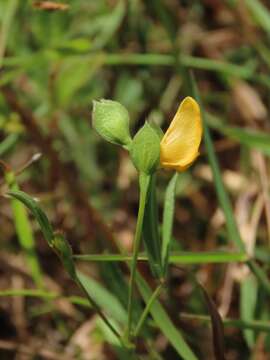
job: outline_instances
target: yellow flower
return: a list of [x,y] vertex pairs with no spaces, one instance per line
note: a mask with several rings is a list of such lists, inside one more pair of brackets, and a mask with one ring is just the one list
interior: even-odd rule
[[202,136],[202,124],[200,110],[198,103],[191,97],[186,97],[181,103],[168,129],[162,139],[160,145],[160,163],[163,168],[173,169],[180,172],[185,170],[192,164],[199,154],[198,150],[199,148]]

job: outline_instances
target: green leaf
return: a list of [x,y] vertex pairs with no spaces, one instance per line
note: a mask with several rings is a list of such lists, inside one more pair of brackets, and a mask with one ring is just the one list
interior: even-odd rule
[[[37,286],[42,287],[42,272],[39,263],[38,257],[36,252],[34,235],[33,234],[26,210],[22,203],[13,197],[11,200],[11,204],[16,231],[18,238],[20,244],[25,253],[27,262],[32,276]],[[19,187],[16,181],[14,173],[9,172],[4,175],[10,190],[11,189],[14,192],[18,192]]]
[[268,8],[263,5],[261,1],[255,0],[246,0],[245,3],[248,8],[252,14],[255,20],[261,27],[263,29],[268,33],[270,33],[270,13],[268,10]]
[[197,285],[199,286],[201,290],[207,305],[211,320],[212,326],[212,333],[214,352],[216,360],[225,360],[224,353],[225,355],[224,334],[223,322],[215,304],[205,289],[200,283],[196,281]]
[[127,318],[127,314],[125,310],[119,301],[111,292],[106,289],[100,284],[98,282],[91,278],[78,271],[77,270],[77,275],[78,279],[81,283],[88,294],[96,303],[101,308],[115,320],[120,323],[126,324]]
[[[232,63],[187,55],[181,54],[179,57],[179,64],[181,67],[198,69],[216,72],[221,73],[239,78],[247,79],[251,78],[254,73],[254,69],[256,65],[256,62],[249,63],[238,65]],[[108,65],[137,65],[160,66],[175,66],[175,56],[170,55],[166,54],[150,54],[152,53],[144,54],[122,54],[113,54],[111,53],[106,55],[104,62]]]
[[104,16],[101,16],[98,20],[98,24],[101,30],[93,42],[93,48],[97,49],[101,49],[102,48],[108,43],[115,33],[120,25],[124,17],[126,8],[124,0],[120,0],[112,11]]
[[8,195],[22,202],[32,213],[38,222],[41,228],[43,234],[45,238],[49,245],[50,246],[54,245],[53,244],[54,235],[53,230],[46,215],[43,211],[39,206],[36,200],[35,200],[27,194],[25,192],[17,190],[15,191],[8,191]]
[[61,107],[69,107],[71,102],[72,104],[73,98],[80,89],[85,86],[89,83],[91,79],[101,67],[103,63],[103,56],[99,54],[95,54],[90,57],[84,56],[72,56],[66,57],[59,62],[59,71],[55,80],[55,95],[57,104]]
[[145,210],[143,225],[143,238],[146,251],[148,256],[150,267],[152,272],[155,277],[160,278],[162,274],[161,263],[161,248],[159,231],[157,202],[156,197],[156,176],[157,175],[153,174],[150,181],[147,200]]
[[[150,312],[154,320],[157,325],[180,356],[185,360],[196,360],[197,358],[184,339],[184,338],[179,329],[177,329],[169,317],[161,304],[158,300],[154,300],[150,309]],[[141,275],[138,272],[136,276],[137,285],[145,303],[149,303],[148,302],[152,294],[152,292],[148,285]]]
[[0,143],[0,156],[2,156],[8,152],[8,151],[12,149],[17,142],[19,137],[19,134],[13,133],[9,135]]
[[168,264],[170,247],[171,243],[172,236],[173,222],[174,216],[175,194],[176,185],[178,177],[178,173],[175,173],[168,185],[166,190],[165,197],[163,214],[162,235],[162,248],[161,253],[163,272],[165,276]]
[[[254,275],[251,273],[241,281],[240,288],[240,309],[241,319],[244,321],[253,321],[255,317],[255,312],[257,300],[258,290],[258,284],[257,280]],[[244,337],[250,349],[253,349],[255,342],[255,333],[250,330],[244,330]]]
[[[223,318],[223,323],[225,327],[236,327],[242,329],[249,329],[255,331],[267,332],[267,334],[270,330],[270,325],[269,321],[246,321],[237,319],[229,318]],[[206,322],[207,323],[211,321],[211,317],[207,315],[197,314],[193,314],[181,313],[180,316],[181,319],[190,321],[195,320],[202,322]]]
[[[169,255],[169,263],[176,264],[188,264],[193,265],[198,264],[219,263],[242,262],[246,262],[249,258],[246,253],[233,252],[219,251],[213,251],[211,252],[174,252]],[[84,254],[82,255],[73,255],[73,258],[78,260],[85,261],[101,262],[105,261],[112,262],[128,262],[132,260],[132,255],[112,254]],[[138,259],[140,261],[148,261],[148,256],[145,254],[139,254]]]

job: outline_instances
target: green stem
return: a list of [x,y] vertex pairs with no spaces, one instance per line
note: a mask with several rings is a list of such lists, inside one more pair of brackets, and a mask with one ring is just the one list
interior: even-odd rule
[[143,325],[150,310],[153,303],[159,295],[164,285],[163,281],[155,290],[152,294],[148,302],[145,307],[143,312],[138,322],[134,332],[134,337],[137,337]]
[[[228,318],[223,318],[222,321],[225,327],[235,327],[243,329],[248,329],[256,331],[269,332],[270,330],[270,324],[268,321],[252,320],[243,320]],[[180,319],[182,320],[186,320],[190,321],[191,320],[203,322],[211,323],[211,317],[207,315],[195,314],[184,313],[180,313]]]
[[139,207],[137,221],[136,229],[133,248],[133,254],[131,268],[131,272],[129,289],[128,302],[128,312],[127,333],[127,339],[130,339],[132,322],[133,299],[135,283],[136,268],[141,239],[144,215],[145,211],[145,207],[148,189],[150,181],[150,176],[142,173],[139,178],[140,192]]

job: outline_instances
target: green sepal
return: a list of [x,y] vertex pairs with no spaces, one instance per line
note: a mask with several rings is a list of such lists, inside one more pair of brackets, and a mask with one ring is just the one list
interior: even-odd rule
[[144,126],[138,131],[133,140],[130,146],[130,152],[131,158],[135,166],[139,172],[149,175],[154,172],[157,168],[159,164],[160,152],[160,139],[157,133],[153,128],[147,121]]

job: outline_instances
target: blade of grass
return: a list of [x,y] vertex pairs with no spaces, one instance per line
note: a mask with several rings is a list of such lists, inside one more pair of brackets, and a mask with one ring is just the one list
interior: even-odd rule
[[[181,54],[179,58],[179,65],[180,65],[186,68],[190,68],[210,71],[227,74],[236,78],[249,79],[253,78],[256,63],[239,65],[231,63]],[[159,54],[114,53],[100,53],[100,55],[104,57],[103,61],[104,65],[113,66],[125,65],[160,66],[164,66],[175,67],[175,57],[171,55]],[[49,58],[53,55],[47,51],[41,51],[33,55],[27,56],[5,58],[3,62],[5,66],[19,66],[24,68],[33,66],[33,63],[37,62],[40,59]]]
[[[204,129],[204,137],[205,145],[213,175],[215,185],[219,202],[224,213],[226,221],[226,225],[229,238],[241,252],[245,252],[245,245],[242,240],[233,214],[233,210],[231,204],[228,194],[224,186],[218,161],[215,152],[209,129],[206,120],[205,115],[198,90],[197,85],[193,76],[191,74],[190,78],[191,86],[194,98],[197,100],[201,107],[202,116]],[[266,273],[258,266],[254,260],[248,260],[247,264],[251,270],[259,280],[262,286],[268,295],[270,295],[270,284]]]
[[[254,66],[249,64],[247,65],[241,66],[230,63],[214,60],[186,55],[181,54],[179,57],[179,64],[184,67],[211,71],[224,73],[233,76],[237,78],[241,78],[246,79],[250,78],[254,72]],[[152,65],[171,66],[175,66],[175,57],[171,55],[155,54],[124,54],[107,54],[103,62],[107,65]]]
[[[223,318],[223,325],[226,327],[236,327],[242,329],[249,329],[255,331],[269,332],[270,330],[270,322],[264,321],[252,321],[235,319],[227,318]],[[197,314],[180,313],[180,319],[187,320],[191,321],[192,320],[209,323],[211,322],[211,317],[207,315]]]
[[[246,262],[248,259],[248,255],[244,253],[230,252],[224,252],[220,251],[218,252],[191,252],[171,253],[169,257],[169,263],[176,264],[190,264],[190,265],[210,263],[219,263],[242,262]],[[82,255],[73,255],[73,259],[81,261],[87,261],[102,262],[104,261],[113,262],[132,261],[132,255],[110,254],[84,254]],[[139,261],[148,261],[147,254],[141,254],[137,257]]]
[[256,0],[246,0],[245,3],[249,10],[252,14],[255,20],[261,27],[263,29],[268,33],[270,33],[270,13],[266,7],[260,1]]
[[147,202],[146,202],[142,233],[143,235],[144,244],[148,257],[151,270],[154,276],[158,278],[162,276],[161,263],[161,258],[160,256],[161,252],[160,248],[161,248],[159,230],[157,207],[156,192],[156,175],[151,175],[151,178],[149,186]]
[[2,156],[6,153],[11,149],[12,149],[17,142],[19,135],[17,134],[13,134],[13,133],[9,135],[0,143],[0,156]]
[[[254,319],[258,293],[258,284],[257,280],[251,272],[246,278],[244,278],[240,285],[240,309],[241,319],[245,321],[251,321]],[[244,337],[246,342],[250,349],[253,349],[255,342],[255,334],[249,330],[244,330]]]
[[78,271],[77,270],[77,275],[81,283],[82,283],[86,290],[100,307],[104,309],[113,319],[120,323],[125,324],[127,320],[127,313],[119,301],[111,292],[106,289],[96,281],[89,277]]
[[168,185],[166,190],[165,197],[163,214],[162,233],[162,243],[161,254],[163,271],[163,275],[165,275],[167,271],[167,268],[169,260],[169,255],[172,236],[173,221],[174,215],[175,190],[178,177],[178,173],[175,173]]
[[24,192],[19,190],[12,190],[6,194],[22,202],[33,214],[35,218],[38,222],[42,231],[44,237],[47,242],[48,242],[49,246],[52,246],[53,238],[54,240],[54,235],[52,227],[49,222],[47,217],[44,213],[40,208],[35,200]]
[[[37,287],[43,287],[43,277],[38,258],[36,251],[35,244],[34,236],[32,230],[31,224],[30,224],[26,210],[22,203],[13,197],[11,200],[11,204],[13,215],[14,223],[19,242],[26,256],[26,260],[32,277]],[[6,182],[10,190],[15,191],[20,190],[16,181],[15,176],[13,172],[5,172],[5,178]]]

